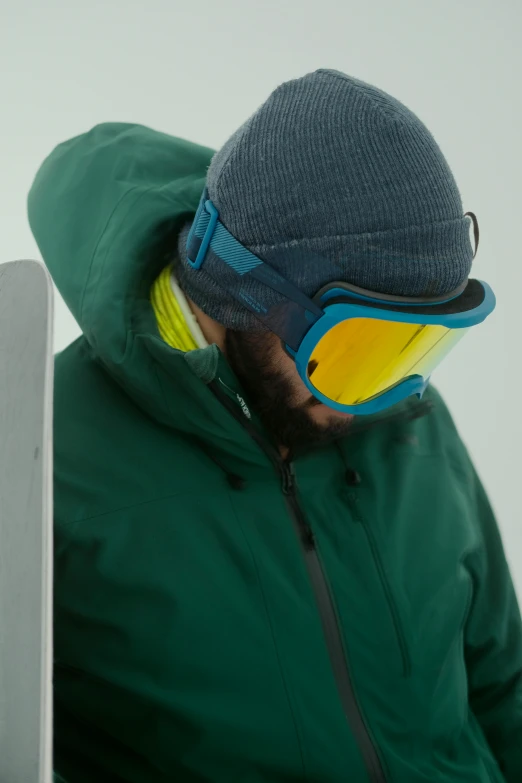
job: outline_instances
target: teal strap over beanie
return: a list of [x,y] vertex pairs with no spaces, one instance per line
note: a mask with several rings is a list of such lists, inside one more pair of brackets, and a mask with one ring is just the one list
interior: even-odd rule
[[[433,136],[415,114],[395,98],[373,86],[335,70],[322,69],[280,85],[213,157],[207,173],[206,186],[223,224],[247,249],[267,262],[310,297],[325,284],[341,280],[375,292],[406,296],[438,296],[457,289],[469,275],[473,256],[468,217],[464,216],[461,197],[451,170]],[[191,221],[179,233],[177,273],[182,289],[204,312],[229,329],[259,331],[264,327],[226,291],[233,285],[241,286],[241,278],[226,275],[224,267],[194,269],[188,264],[186,247]]]

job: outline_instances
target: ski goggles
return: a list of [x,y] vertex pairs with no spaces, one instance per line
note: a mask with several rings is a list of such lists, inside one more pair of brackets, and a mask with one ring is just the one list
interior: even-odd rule
[[[378,294],[341,282],[329,283],[311,299],[267,263],[239,243],[220,221],[218,213],[205,188],[187,242],[188,263],[195,269],[205,268],[210,277],[281,339],[286,351],[294,360],[300,377],[315,398],[332,409],[357,415],[378,413],[412,395],[422,396],[434,370],[471,327],[483,321],[495,308],[495,295],[485,282],[469,279],[461,287],[442,298],[410,298]],[[235,284],[227,289],[226,282],[232,272]],[[259,282],[264,286],[266,297],[259,296]],[[237,286],[236,275],[242,279]]]

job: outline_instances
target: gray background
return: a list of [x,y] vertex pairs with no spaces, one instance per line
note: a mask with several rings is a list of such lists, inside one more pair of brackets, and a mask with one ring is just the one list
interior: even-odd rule
[[[174,0],[94,0],[78,2],[0,0],[0,259],[39,257],[24,214],[26,195],[39,164],[56,144],[103,121],[133,121],[216,148],[259,106],[279,83],[321,67],[337,68],[390,92],[418,114],[432,131],[454,171],[466,210],[476,211],[481,229],[480,249],[474,265],[474,276],[487,278],[498,295],[498,308],[491,320],[468,336],[434,376],[474,457],[497,512],[518,590],[522,594],[522,528],[520,520],[522,413],[519,405],[522,352],[522,262],[520,246],[522,159],[521,145],[522,5],[519,0],[468,0],[347,2],[343,0],[269,0],[178,3]],[[79,329],[59,297],[56,304],[55,348],[61,349],[79,334]]]

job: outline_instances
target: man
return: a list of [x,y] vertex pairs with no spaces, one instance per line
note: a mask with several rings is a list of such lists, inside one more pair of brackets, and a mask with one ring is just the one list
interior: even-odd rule
[[55,767],[68,783],[284,783],[318,780],[322,783],[519,782],[522,778],[522,624],[497,525],[477,475],[440,397],[427,383],[432,368],[456,339],[490,313],[495,303],[489,286],[469,279],[473,251],[457,185],[432,135],[409,109],[379,89],[338,72],[323,69],[281,85],[214,156],[212,150],[137,125],[106,123],[57,147],[41,167],[29,196],[29,219],[43,257],[84,334],[56,358],[55,427]]

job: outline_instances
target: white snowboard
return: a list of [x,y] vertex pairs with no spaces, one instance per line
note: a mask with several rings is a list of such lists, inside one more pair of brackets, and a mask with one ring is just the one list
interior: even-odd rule
[[21,260],[0,264],[0,783],[51,783],[52,775],[52,477],[53,301],[51,280],[45,267],[37,261]]

